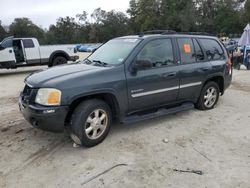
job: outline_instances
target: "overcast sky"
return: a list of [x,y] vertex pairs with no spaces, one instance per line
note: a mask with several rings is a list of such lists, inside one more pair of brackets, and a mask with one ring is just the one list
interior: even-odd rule
[[47,29],[49,25],[55,23],[58,17],[63,17],[68,16],[75,17],[76,14],[80,13],[84,10],[88,12],[89,16],[96,8],[101,8],[108,11],[113,9],[119,11],[125,12],[129,6],[129,0],[0,0],[0,20],[2,21],[2,25],[8,25],[17,17],[27,17],[31,19],[34,23]]

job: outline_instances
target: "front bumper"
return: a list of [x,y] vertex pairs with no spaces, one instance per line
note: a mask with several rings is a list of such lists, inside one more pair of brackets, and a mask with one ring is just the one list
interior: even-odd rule
[[14,68],[16,65],[15,61],[6,61],[4,62],[0,62],[0,69],[3,68]]
[[79,56],[77,55],[73,56],[71,56],[70,59],[70,61],[75,61],[79,59]]
[[46,107],[35,105],[26,104],[22,101],[22,97],[20,97],[19,100],[19,107],[21,112],[26,120],[33,126],[37,128],[39,128],[46,131],[55,132],[63,132],[65,128],[65,119],[68,111],[68,107],[66,106],[52,107]]

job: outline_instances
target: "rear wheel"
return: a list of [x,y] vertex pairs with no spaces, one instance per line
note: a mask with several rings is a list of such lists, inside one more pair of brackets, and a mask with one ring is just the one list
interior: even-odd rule
[[58,56],[54,58],[52,62],[51,66],[53,66],[65,64],[67,63],[67,59],[64,57],[62,56]]
[[241,63],[238,63],[237,66],[237,70],[240,70],[241,66]]
[[97,99],[92,99],[94,100],[90,100],[82,102],[75,110],[72,115],[71,120],[71,137],[74,142],[80,145],[86,146],[87,147],[91,147],[96,145],[100,143],[104,140],[107,135],[109,131],[112,117],[111,116],[111,111],[109,107],[104,101]]
[[248,63],[247,66],[247,70],[250,70],[250,63]]
[[201,110],[208,110],[214,108],[214,107],[218,101],[220,92],[219,88],[217,83],[210,81],[212,82],[209,82],[204,86],[202,90],[198,101],[196,105],[197,108]]

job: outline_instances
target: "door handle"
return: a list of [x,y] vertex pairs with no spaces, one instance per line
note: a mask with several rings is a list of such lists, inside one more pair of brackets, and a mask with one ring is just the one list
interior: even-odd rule
[[162,77],[167,78],[168,77],[172,77],[176,76],[176,72],[172,72],[170,73],[166,73],[162,75]]
[[217,69],[223,67],[220,65],[216,65],[211,67],[214,69]]
[[210,69],[207,67],[205,67],[200,69],[203,71],[208,71]]
[[9,50],[9,53],[12,53],[12,50]]

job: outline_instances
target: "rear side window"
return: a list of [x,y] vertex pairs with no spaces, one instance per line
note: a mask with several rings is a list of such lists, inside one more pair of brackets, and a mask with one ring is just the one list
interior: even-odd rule
[[197,62],[202,61],[205,59],[204,53],[203,52],[201,48],[196,39],[193,39],[193,43],[195,48],[195,54],[196,60]]
[[208,58],[208,60],[212,61],[214,60],[225,59],[226,57],[222,48],[218,42],[216,40],[212,39],[199,39],[203,46],[205,50],[205,52]]
[[23,42],[24,48],[34,48],[34,44],[32,40],[33,39],[24,39]]
[[192,63],[196,62],[195,52],[194,50],[194,46],[191,38],[178,38],[177,40],[180,52],[181,58],[181,62],[184,64],[188,63]]

